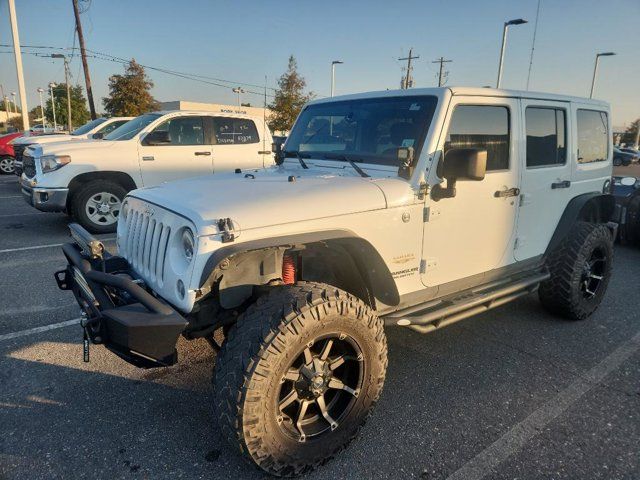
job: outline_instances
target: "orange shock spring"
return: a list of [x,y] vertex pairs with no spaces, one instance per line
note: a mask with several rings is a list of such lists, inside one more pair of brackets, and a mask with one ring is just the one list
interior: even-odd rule
[[295,283],[296,271],[295,263],[293,257],[288,254],[283,255],[282,272],[282,280],[286,285],[290,285]]

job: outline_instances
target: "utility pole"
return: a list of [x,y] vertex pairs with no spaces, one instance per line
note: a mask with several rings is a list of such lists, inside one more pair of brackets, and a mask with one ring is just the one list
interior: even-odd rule
[[443,64],[452,62],[452,60],[447,60],[443,57],[439,57],[441,58],[431,62],[434,63],[438,63],[440,64],[439,68],[438,83],[438,87],[440,87],[444,85],[443,81],[444,79]]
[[50,92],[52,105],[52,109],[54,128],[54,133],[57,132],[56,112],[55,103],[54,90],[53,90],[56,85],[56,84],[52,82],[50,83],[49,84]]
[[71,106],[70,90],[69,75],[69,71],[68,60],[66,56],[62,54],[52,54],[50,58],[62,58],[64,63],[65,80],[67,93],[67,111],[68,117],[67,121],[68,127],[68,132],[71,133],[72,129]]
[[95,109],[90,76],[86,55],[84,39],[78,6],[78,0],[72,0],[75,18],[76,27],[81,53],[81,57],[83,66],[88,102],[92,121],[96,119],[96,113]]
[[27,104],[26,99],[26,90],[24,80],[22,61],[18,28],[15,6],[15,0],[8,0],[10,21],[11,25],[13,41],[16,70],[20,96],[23,129],[25,132],[30,129]]
[[40,88],[37,89],[40,98],[41,114],[41,119],[43,127],[43,131],[45,129],[46,125],[46,123],[44,109],[43,95],[44,89]]
[[413,79],[411,78],[412,66],[412,60],[420,58],[419,56],[412,56],[412,47],[410,49],[408,57],[400,58],[397,60],[402,61],[407,61],[407,65],[406,76],[402,80],[402,89],[407,89],[413,87]]

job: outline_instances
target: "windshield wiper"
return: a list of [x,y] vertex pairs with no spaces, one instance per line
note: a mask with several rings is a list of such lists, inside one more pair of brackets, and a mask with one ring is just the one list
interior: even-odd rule
[[303,159],[303,155],[306,158],[310,158],[310,155],[301,153],[302,152],[296,151],[286,151],[284,152],[285,158],[295,156],[298,160],[303,169],[308,169],[309,167]]
[[[362,177],[367,178],[371,176],[365,172],[355,163],[356,161],[347,157],[346,155],[342,154],[324,154],[322,158],[326,159],[344,161],[349,163],[358,174]],[[357,160],[358,162],[362,160]]]

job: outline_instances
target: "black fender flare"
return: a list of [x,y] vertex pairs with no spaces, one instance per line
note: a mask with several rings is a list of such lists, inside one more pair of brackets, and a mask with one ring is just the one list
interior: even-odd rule
[[568,203],[560,219],[552,237],[546,249],[545,256],[555,249],[566,237],[574,224],[580,220],[594,221],[600,223],[606,223],[612,220],[615,209],[615,196],[599,192],[589,192],[575,197]]
[[385,305],[397,305],[400,300],[397,286],[387,265],[377,250],[371,243],[348,230],[337,229],[315,232],[280,236],[248,241],[222,247],[214,252],[207,261],[200,276],[199,287],[204,287],[221,262],[230,257],[248,252],[272,248],[286,248],[313,243],[324,242],[334,242],[340,244],[351,256],[374,298]]

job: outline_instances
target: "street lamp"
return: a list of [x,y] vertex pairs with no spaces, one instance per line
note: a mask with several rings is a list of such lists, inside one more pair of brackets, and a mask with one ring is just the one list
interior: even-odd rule
[[16,97],[16,92],[11,92],[12,100],[14,108],[14,113],[18,114],[17,110]]
[[64,63],[65,78],[67,94],[67,111],[68,119],[67,117],[68,128],[69,134],[72,130],[71,105],[70,93],[69,74],[68,60],[66,56],[62,54],[52,54],[50,58],[59,58],[63,59]]
[[331,64],[331,91],[330,96],[332,97],[334,96],[335,82],[335,66],[339,64],[343,64],[345,62],[338,60],[333,60]]
[[56,85],[53,81],[49,84],[52,106],[52,110],[54,126],[54,132],[57,132],[56,114],[55,103],[54,90],[53,90]]
[[41,120],[43,125],[43,129],[44,131],[45,123],[45,118],[43,102],[43,95],[44,89],[43,89],[39,87],[37,90],[39,94],[40,99],[41,113]]
[[588,98],[593,98],[593,96],[595,85],[597,72],[599,64],[599,60],[601,56],[613,56],[617,54],[614,52],[603,52],[601,53],[597,53],[596,56],[594,69],[591,88],[590,93],[590,97]]
[[237,88],[233,88],[232,91],[237,94],[238,102],[238,106],[241,106],[241,94],[245,93],[245,91],[244,89],[240,87],[235,87]]
[[502,74],[503,66],[506,44],[507,37],[508,27],[512,25],[519,25],[529,23],[523,19],[514,19],[504,23],[503,31],[503,35],[501,48],[499,65],[497,83],[497,88],[501,88]]

